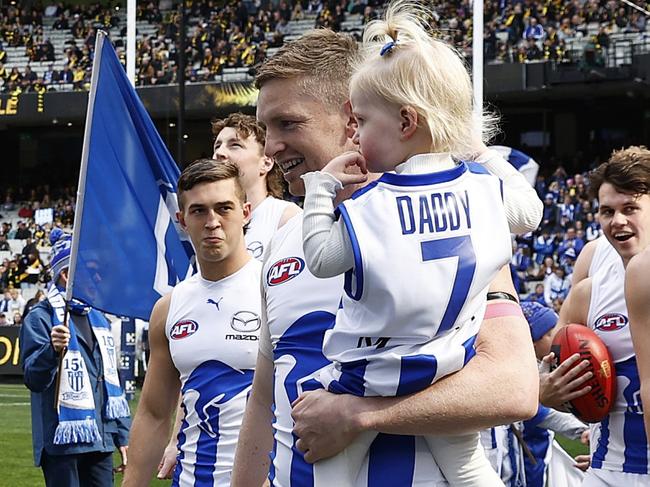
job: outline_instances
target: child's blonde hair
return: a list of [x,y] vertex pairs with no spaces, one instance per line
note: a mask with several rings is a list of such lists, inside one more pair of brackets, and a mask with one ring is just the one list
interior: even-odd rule
[[473,151],[474,141],[482,138],[489,139],[496,131],[496,116],[484,113],[481,126],[473,115],[473,94],[470,76],[462,59],[453,47],[429,34],[427,21],[431,14],[424,8],[407,0],[395,0],[387,8],[383,20],[375,20],[368,24],[363,35],[362,58],[356,66],[350,82],[351,93],[357,90],[401,106],[408,105],[415,109],[420,119],[419,124],[429,129],[432,139],[431,152],[449,152],[460,158],[469,156]]

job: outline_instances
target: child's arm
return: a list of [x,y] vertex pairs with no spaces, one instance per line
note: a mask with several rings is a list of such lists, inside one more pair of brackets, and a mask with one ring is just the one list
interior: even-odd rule
[[308,173],[302,176],[305,184],[305,195],[303,221],[303,247],[308,268],[316,277],[324,278],[336,276],[345,272],[353,267],[354,260],[350,240],[342,220],[337,221],[334,212],[334,201],[337,190],[342,189],[344,185],[366,181],[367,175],[358,173],[351,174],[346,172],[347,168],[357,165],[365,169],[359,162],[360,153],[347,153],[334,159],[321,171]]
[[511,232],[520,234],[536,230],[542,218],[543,205],[536,192],[523,175],[505,160],[496,150],[486,149],[476,158],[476,162],[483,164],[488,171],[503,181],[503,194],[506,213]]

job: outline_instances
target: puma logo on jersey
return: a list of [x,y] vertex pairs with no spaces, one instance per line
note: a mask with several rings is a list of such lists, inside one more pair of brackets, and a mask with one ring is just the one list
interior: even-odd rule
[[269,286],[275,286],[293,279],[301,273],[305,266],[304,260],[297,257],[290,257],[281,260],[272,265],[267,274],[267,282]]
[[210,298],[207,300],[207,304],[212,304],[216,306],[217,310],[220,310],[219,305],[220,301],[224,298],[222,297],[221,297],[216,301],[214,301],[214,300]]
[[199,326],[197,322],[193,320],[181,320],[173,325],[170,331],[170,336],[173,340],[177,340],[182,339],[188,337],[192,335],[197,331]]

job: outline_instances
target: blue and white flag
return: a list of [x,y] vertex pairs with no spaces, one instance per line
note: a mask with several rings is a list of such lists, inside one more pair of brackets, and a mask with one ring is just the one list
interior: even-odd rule
[[535,185],[537,174],[539,170],[539,164],[528,155],[518,150],[505,146],[500,146],[496,145],[490,147],[498,152],[514,167],[525,176],[526,180],[534,187]]
[[176,216],[178,209],[176,190],[180,172],[126,75],[111,44],[104,33],[98,32],[85,132],[71,259],[70,278],[66,298],[77,298],[104,312],[147,320],[157,299],[169,292],[174,285],[191,273],[193,252],[190,242],[180,229]]

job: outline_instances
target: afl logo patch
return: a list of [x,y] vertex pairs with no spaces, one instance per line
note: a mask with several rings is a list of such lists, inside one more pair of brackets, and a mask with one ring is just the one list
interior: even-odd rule
[[628,323],[628,319],[625,315],[617,313],[608,313],[597,318],[595,324],[595,329],[602,331],[607,332],[615,331],[625,327]]
[[248,311],[238,311],[231,319],[231,327],[235,330],[241,332],[253,332],[258,330],[261,325],[261,321],[260,317],[256,313]]
[[182,339],[188,337],[192,335],[197,331],[199,326],[198,323],[192,320],[183,320],[178,322],[173,325],[170,332],[170,336],[173,340],[177,340]]
[[305,266],[304,260],[297,257],[291,257],[281,260],[272,265],[267,274],[267,282],[269,286],[279,285],[292,279],[299,275],[303,270]]

